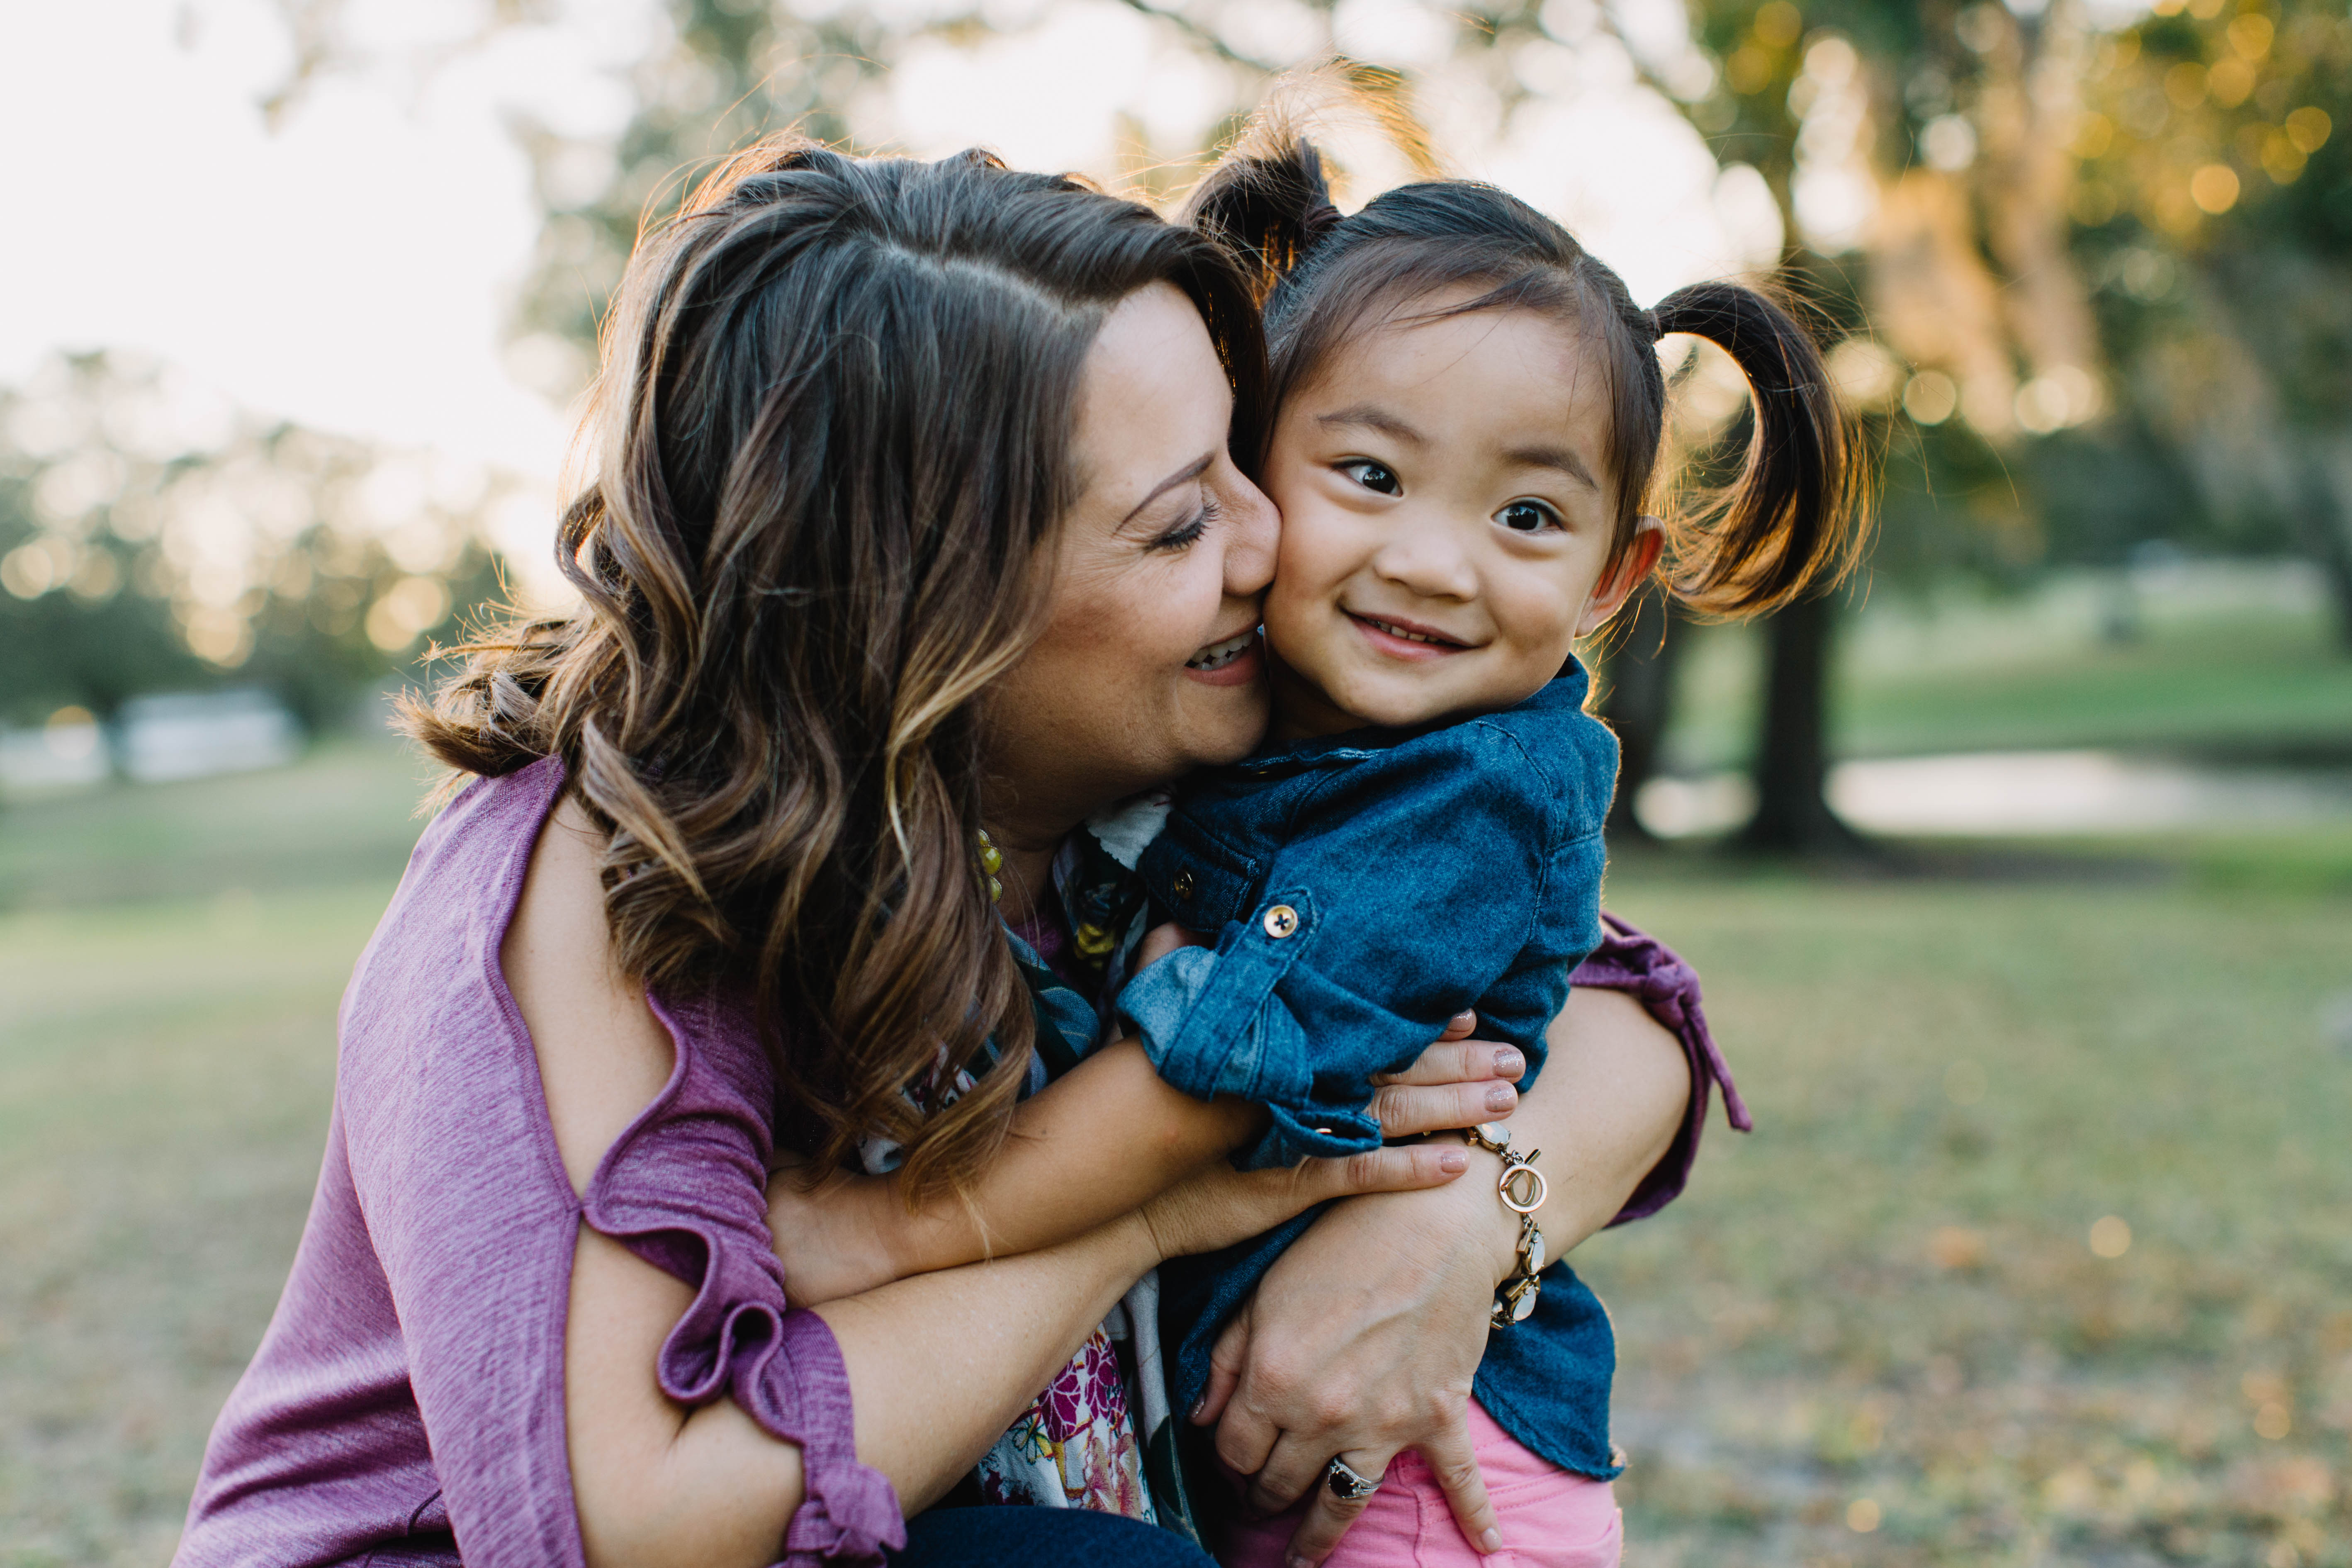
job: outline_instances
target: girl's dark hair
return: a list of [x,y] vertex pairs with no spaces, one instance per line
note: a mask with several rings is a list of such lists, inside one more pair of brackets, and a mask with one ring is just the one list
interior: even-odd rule
[[[1076,487],[1071,444],[1083,363],[1107,313],[1136,289],[1167,281],[1199,306],[1236,387],[1236,430],[1256,431],[1265,368],[1255,303],[1227,255],[1195,232],[1065,178],[1013,172],[981,152],[929,163],[859,159],[787,137],[738,154],[635,249],[609,323],[589,432],[597,441],[595,477],[562,517],[559,559],[584,602],[570,617],[515,623],[464,648],[471,662],[432,699],[404,706],[407,731],[453,768],[493,777],[559,755],[579,800],[607,837],[601,870],[614,953],[630,979],[662,993],[723,984],[749,990],[776,1052],[786,1126],[826,1170],[870,1134],[904,1144],[909,1197],[969,1178],[1001,1140],[1034,1043],[1032,1006],[979,870],[982,692],[1021,658],[1041,624],[1050,537]],[[1000,1054],[971,1090],[942,1110],[940,1092],[993,1036]]]
[[[1685,287],[1646,311],[1634,304],[1618,274],[1587,252],[1563,226],[1498,188],[1468,181],[1428,181],[1391,189],[1344,219],[1332,205],[1318,148],[1286,129],[1279,114],[1261,119],[1211,171],[1185,205],[1185,219],[1234,251],[1264,305],[1274,408],[1310,382],[1344,342],[1374,321],[1424,321],[1482,310],[1517,309],[1545,312],[1572,323],[1598,351],[1612,404],[1609,464],[1619,489],[1614,552],[1631,545],[1637,521],[1654,497],[1664,431],[1665,382],[1654,345],[1665,333],[1691,332],[1720,345],[1749,383],[1755,417],[1744,466],[1737,480],[1681,517],[1667,516],[1668,545],[1660,568],[1670,590],[1698,611],[1728,616],[1768,610],[1833,582],[1853,567],[1864,536],[1856,448],[1813,338],[1776,301],[1754,289],[1723,281]],[[1468,289],[1475,296],[1438,312],[1412,313],[1413,301]]]

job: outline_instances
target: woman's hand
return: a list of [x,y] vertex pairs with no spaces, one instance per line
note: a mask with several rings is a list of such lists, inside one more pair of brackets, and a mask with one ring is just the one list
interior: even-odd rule
[[1242,1172],[1219,1160],[1145,1205],[1138,1215],[1160,1259],[1216,1250],[1264,1233],[1318,1203],[1362,1194],[1405,1193],[1448,1186],[1471,1167],[1470,1151],[1458,1145],[1417,1144],[1384,1147],[1341,1158],[1307,1160],[1293,1167]]
[[1250,1479],[1247,1500],[1264,1512],[1280,1512],[1311,1489],[1316,1500],[1293,1541],[1291,1560],[1319,1563],[1362,1507],[1340,1501],[1318,1482],[1335,1455],[1364,1475],[1380,1476],[1397,1451],[1418,1448],[1444,1487],[1466,1539],[1491,1552],[1501,1543],[1467,1429],[1467,1401],[1485,1349],[1495,1285],[1510,1273],[1517,1224],[1495,1197],[1500,1160],[1489,1152],[1441,1143],[1421,1145],[1463,1155],[1471,1173],[1443,1191],[1360,1198],[1332,1209],[1277,1260],[1214,1347],[1209,1388],[1192,1419],[1219,1421],[1216,1451],[1228,1468]]

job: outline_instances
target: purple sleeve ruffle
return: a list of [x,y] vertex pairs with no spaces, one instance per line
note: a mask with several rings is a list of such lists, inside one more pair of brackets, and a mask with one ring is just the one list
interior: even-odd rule
[[1611,1225],[1628,1223],[1656,1213],[1683,1192],[1696,1155],[1714,1086],[1720,1085],[1730,1126],[1746,1132],[1753,1121],[1705,1019],[1698,975],[1678,954],[1622,920],[1603,911],[1603,943],[1588,956],[1572,976],[1573,986],[1624,991],[1638,998],[1653,1016],[1681,1041],[1690,1067],[1692,1088],[1683,1121],[1668,1152],[1643,1178]]
[[767,1433],[801,1448],[805,1497],[787,1526],[785,1568],[878,1563],[884,1550],[904,1545],[905,1529],[894,1487],[885,1476],[856,1460],[851,1389],[838,1345],[827,1324],[812,1310],[787,1309],[783,1272],[767,1226],[765,1193],[771,1133],[763,1111],[771,1091],[765,1059],[730,1015],[716,1010],[670,1009],[656,1001],[653,1008],[677,1041],[677,1065],[666,1088],[608,1151],[583,1200],[588,1223],[697,1290],[694,1300],[663,1343],[656,1374],[665,1394],[689,1406],[729,1396]]

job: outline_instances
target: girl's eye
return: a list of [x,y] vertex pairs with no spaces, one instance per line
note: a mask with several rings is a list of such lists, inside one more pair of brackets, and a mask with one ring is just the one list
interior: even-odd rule
[[1370,460],[1352,460],[1337,465],[1338,470],[1365,488],[1380,494],[1391,496],[1401,494],[1402,487],[1396,476],[1382,465]]
[[1496,514],[1496,521],[1513,531],[1536,532],[1564,526],[1558,513],[1543,502],[1523,500],[1508,503]]
[[1155,551],[1181,551],[1198,541],[1222,512],[1213,494],[1204,491],[1201,505],[1192,515],[1150,542],[1147,548]]

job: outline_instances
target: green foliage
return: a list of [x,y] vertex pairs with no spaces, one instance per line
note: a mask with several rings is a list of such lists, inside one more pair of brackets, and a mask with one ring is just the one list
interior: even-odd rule
[[670,41],[631,72],[636,111],[610,149],[572,142],[530,121],[518,130],[533,162],[544,223],[515,325],[536,348],[541,390],[558,397],[570,397],[588,379],[604,311],[640,231],[669,216],[717,162],[770,134],[791,129],[827,142],[845,138],[843,102],[871,74],[887,30],[855,6],[841,7],[826,19],[804,23],[782,6],[709,0],[669,0]]
[[[103,538],[85,547],[91,552],[80,589],[48,592],[29,599],[0,593],[0,668],[7,676],[0,689],[0,722],[34,723],[59,708],[79,705],[104,717],[133,695],[158,689],[194,689],[213,684],[217,672],[190,652],[173,624],[164,600],[120,589],[140,563],[137,554],[120,541]],[[28,543],[38,531],[30,516],[29,482],[23,475],[0,479],[0,558]]]
[[173,416],[173,397],[158,375],[95,354],[47,365],[26,390],[0,391],[0,723],[35,724],[61,707],[80,706],[103,718],[139,693],[257,684],[273,689],[312,730],[344,721],[362,694],[409,670],[420,643],[459,637],[466,615],[504,596],[499,563],[481,537],[478,518],[501,489],[495,479],[290,426]]
[[2185,10],[2177,3],[2105,42],[2090,79],[2089,105],[2075,143],[2083,172],[2072,200],[2083,267],[2095,281],[2102,334],[2121,370],[2115,382],[2127,419],[2179,452],[2223,538],[2244,546],[2306,546],[2326,558],[2330,526],[2342,551],[2352,483],[2329,454],[2352,411],[2352,24],[2337,6],[2299,3],[2220,6],[2202,1]]

